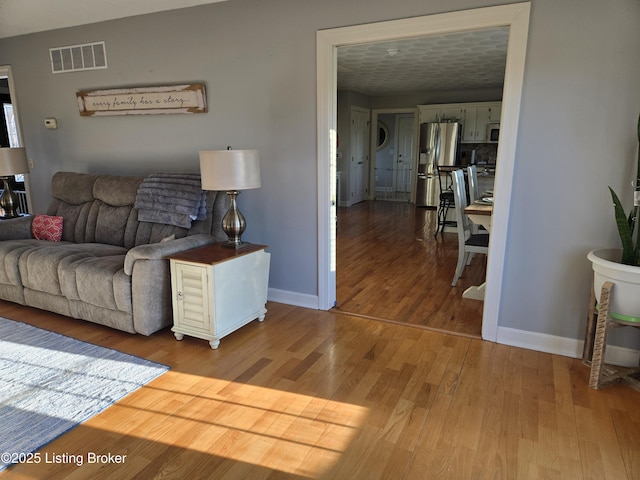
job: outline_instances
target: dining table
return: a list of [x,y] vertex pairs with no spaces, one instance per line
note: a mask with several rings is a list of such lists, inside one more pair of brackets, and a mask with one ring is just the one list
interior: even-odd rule
[[[474,202],[465,207],[464,212],[473,223],[483,226],[489,233],[491,230],[491,224],[493,209],[493,202],[482,199],[487,197],[481,197],[481,199]],[[486,286],[486,281],[480,285],[468,287],[463,293],[463,298],[484,301]]]

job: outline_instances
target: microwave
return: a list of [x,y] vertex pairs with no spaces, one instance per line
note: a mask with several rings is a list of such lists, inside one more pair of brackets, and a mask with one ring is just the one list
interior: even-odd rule
[[498,143],[499,139],[500,128],[500,124],[498,123],[489,123],[487,127],[487,141],[490,143]]

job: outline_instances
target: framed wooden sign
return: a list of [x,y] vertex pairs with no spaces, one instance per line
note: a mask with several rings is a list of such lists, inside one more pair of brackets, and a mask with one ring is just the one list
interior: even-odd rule
[[151,114],[202,113],[207,112],[205,89],[203,84],[191,84],[168,86],[132,88],[128,89],[112,89],[76,92],[80,116],[130,115]]

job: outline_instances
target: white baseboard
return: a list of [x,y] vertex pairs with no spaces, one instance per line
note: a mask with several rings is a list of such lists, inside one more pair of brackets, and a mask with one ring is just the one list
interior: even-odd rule
[[[575,339],[503,327],[498,327],[496,343],[575,358],[582,358],[584,341]],[[319,300],[317,296],[271,288],[268,289],[268,300],[278,303],[319,310]],[[623,347],[608,345],[606,351],[606,362],[612,365],[627,367],[637,367],[640,361],[640,351]]]
[[[584,341],[580,340],[532,332],[525,331],[503,327],[498,327],[497,343],[538,351],[576,358],[581,358],[583,350]],[[634,367],[638,366],[640,357],[640,351],[618,346],[608,345],[606,351],[605,361],[612,365],[627,367]]]
[[274,302],[306,308],[319,309],[319,301],[318,296],[314,295],[305,294],[277,289],[269,288],[268,291],[268,300]]

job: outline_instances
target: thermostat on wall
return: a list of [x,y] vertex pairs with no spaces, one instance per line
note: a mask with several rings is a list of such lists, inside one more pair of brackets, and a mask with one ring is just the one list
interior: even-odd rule
[[44,121],[45,127],[48,129],[57,129],[57,122],[55,118],[46,118]]

